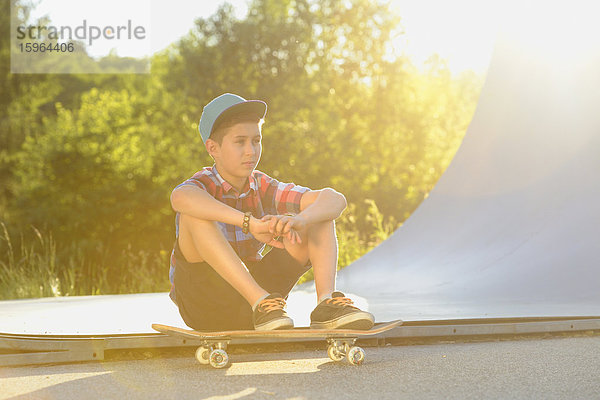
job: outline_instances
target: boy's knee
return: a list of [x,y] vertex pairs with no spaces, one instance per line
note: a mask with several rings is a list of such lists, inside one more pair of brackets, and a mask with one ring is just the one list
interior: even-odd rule
[[215,221],[210,221],[197,218],[184,214],[180,214],[178,239],[179,247],[185,259],[191,263],[201,262],[205,260],[207,250],[206,246],[202,246],[202,238],[210,237],[217,238],[220,234],[225,241],[225,238]]
[[194,243],[194,247],[197,247],[197,241],[207,237],[218,238],[219,236],[225,239],[225,236],[219,227],[217,222],[215,221],[204,220],[187,215],[181,213],[179,224],[179,233],[180,245],[182,241],[189,243],[188,246]]

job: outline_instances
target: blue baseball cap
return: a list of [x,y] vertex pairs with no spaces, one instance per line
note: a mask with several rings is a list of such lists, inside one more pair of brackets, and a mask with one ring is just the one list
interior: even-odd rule
[[243,113],[249,113],[254,114],[261,119],[266,115],[267,105],[265,102],[258,100],[247,100],[237,95],[229,93],[225,93],[217,97],[207,104],[203,109],[199,124],[199,131],[204,143],[210,136],[214,127],[222,120],[236,114]]

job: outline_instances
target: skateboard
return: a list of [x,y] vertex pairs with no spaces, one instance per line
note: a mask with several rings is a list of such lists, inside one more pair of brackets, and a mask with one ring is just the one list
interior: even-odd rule
[[202,364],[208,364],[215,368],[225,368],[229,362],[229,357],[226,351],[228,343],[233,339],[254,339],[261,338],[288,339],[321,338],[326,340],[328,344],[328,356],[334,361],[339,362],[345,359],[352,365],[361,365],[365,358],[365,352],[361,347],[355,346],[356,340],[360,337],[370,336],[379,334],[401,325],[401,320],[378,324],[369,330],[335,329],[336,330],[301,328],[285,330],[275,330],[267,331],[247,330],[212,332],[203,332],[153,323],[152,328],[164,334],[190,339],[199,340],[201,344],[195,354],[197,360]]

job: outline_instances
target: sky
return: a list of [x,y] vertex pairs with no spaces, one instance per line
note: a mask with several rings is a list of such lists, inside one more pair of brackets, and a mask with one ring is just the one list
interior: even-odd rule
[[[393,48],[396,55],[409,56],[417,66],[421,66],[432,54],[438,54],[449,61],[450,71],[457,72],[468,69],[483,72],[487,67],[496,35],[497,20],[488,2],[472,0],[392,0],[391,5],[401,16],[404,33],[393,40]],[[32,20],[45,15],[49,17],[53,26],[68,25],[74,27],[82,25],[82,19],[86,20],[87,26],[94,25],[103,28],[117,25],[126,26],[129,20],[134,27],[138,25],[146,28],[143,40],[119,40],[117,45],[115,40],[95,39],[87,50],[95,57],[106,55],[113,47],[119,56],[142,57],[163,49],[187,33],[192,29],[195,19],[212,15],[224,1],[190,0],[105,0],[98,2],[87,0],[38,0],[38,4],[32,15]],[[247,0],[227,0],[235,7],[238,17],[244,17],[247,10]],[[123,36],[128,32],[123,29]]]

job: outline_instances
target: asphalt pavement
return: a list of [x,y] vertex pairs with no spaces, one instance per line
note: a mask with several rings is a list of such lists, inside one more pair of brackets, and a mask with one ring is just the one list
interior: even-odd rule
[[188,348],[185,353],[168,353],[146,359],[94,362],[73,364],[0,368],[0,399],[83,399],[92,398],[115,399],[322,399],[600,399],[600,335],[559,338],[515,340],[492,340],[480,342],[366,347],[367,358],[364,364],[358,367],[331,361],[322,348],[297,351],[252,353],[242,352],[229,354],[232,362],[228,368],[219,370],[198,364]]

